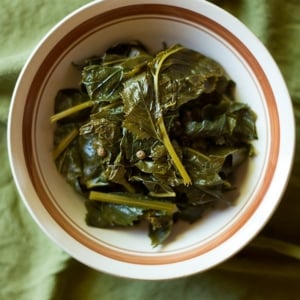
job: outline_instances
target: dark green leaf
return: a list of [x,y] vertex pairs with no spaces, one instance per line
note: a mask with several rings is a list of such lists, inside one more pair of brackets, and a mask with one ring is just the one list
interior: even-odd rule
[[149,223],[149,235],[153,247],[163,244],[170,235],[173,224],[173,217],[160,211],[150,211],[145,214],[145,218]]
[[110,102],[114,101],[120,97],[119,94],[122,88],[122,81],[124,73],[122,68],[118,66],[114,66],[112,67],[108,66],[96,65],[91,65],[85,67],[82,72],[82,82],[84,85],[90,98],[91,99],[100,102],[106,101]]
[[104,186],[108,185],[107,179],[103,173],[105,169],[105,164],[108,163],[111,157],[110,152],[104,157],[99,157],[97,150],[99,146],[99,142],[97,138],[97,135],[92,133],[93,134],[87,134],[79,136],[79,154],[81,158],[82,164],[82,175],[80,179],[82,185],[89,189],[99,186]]
[[159,130],[157,126],[157,118],[159,113],[159,108],[155,104],[155,100],[153,92],[153,86],[150,75],[147,73],[143,73],[125,82],[123,91],[121,93],[124,104],[124,108],[125,118],[123,125],[127,130],[134,134],[137,139],[147,139],[151,138],[160,139],[160,135]]
[[147,175],[143,174],[140,172],[141,173],[137,173],[130,177],[130,180],[134,182],[141,182],[147,189],[149,193],[149,196],[154,197],[160,198],[171,197],[176,197],[176,193],[174,192],[173,188],[166,183],[164,183],[160,180],[154,176],[152,175],[147,174]]
[[66,151],[60,157],[57,162],[58,168],[61,173],[65,177],[67,182],[74,187],[75,190],[80,193],[82,192],[80,180],[81,176],[82,178],[83,171],[81,158],[78,151],[78,147],[77,143],[73,143],[72,145],[68,147]]
[[[88,96],[82,93],[77,89],[63,89],[58,92],[55,98],[55,106],[54,110],[55,114],[64,111],[84,102],[88,100]],[[79,122],[82,120],[84,120],[89,116],[90,110],[89,108],[86,109],[77,113],[75,113],[59,121],[61,123],[75,122]]]
[[211,157],[193,149],[185,148],[184,151],[184,161],[189,171],[194,185],[205,186],[209,186],[222,184],[223,180],[219,174],[222,168],[224,161],[224,157]]
[[137,222],[143,214],[143,209],[135,207],[130,207],[125,205],[121,205],[108,203],[103,203],[95,201],[91,201],[87,200],[86,203],[87,212],[86,219],[87,224],[91,226],[103,228],[108,228],[118,226],[133,226],[135,222]]
[[209,103],[202,108],[201,113],[200,120],[191,119],[184,123],[184,133],[193,139],[201,137],[202,138],[208,138],[216,144],[223,145],[230,145],[239,144],[244,141],[249,141],[257,138],[255,121],[256,123],[256,116],[252,110],[246,105],[242,103],[235,103],[225,97],[223,100],[217,103]]
[[224,78],[224,71],[222,67],[213,60],[193,50],[185,48],[180,45],[176,45],[158,53],[150,64],[150,69],[152,73],[157,78],[159,95],[162,108],[164,109],[173,109],[178,108],[185,103],[196,98],[203,93],[209,93],[216,89],[218,82]]

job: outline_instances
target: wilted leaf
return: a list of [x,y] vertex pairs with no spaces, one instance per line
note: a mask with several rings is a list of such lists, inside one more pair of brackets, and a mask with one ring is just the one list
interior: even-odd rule
[[58,92],[55,102],[55,114],[51,119],[52,123],[57,123],[54,139],[54,146],[60,149],[56,158],[58,169],[66,179],[76,190],[84,195],[89,195],[85,203],[87,210],[86,221],[89,226],[104,227],[133,226],[141,220],[149,223],[149,236],[154,247],[166,242],[177,219],[195,222],[218,203],[224,201],[226,192],[234,189],[232,177],[237,167],[255,153],[250,141],[257,139],[256,124],[256,115],[248,105],[234,100],[234,82],[229,79],[221,65],[215,61],[193,50],[177,44],[152,56],[140,42],[120,43],[111,47],[104,53],[88,58],[81,64],[76,64],[82,73],[82,82],[78,89],[66,89]]

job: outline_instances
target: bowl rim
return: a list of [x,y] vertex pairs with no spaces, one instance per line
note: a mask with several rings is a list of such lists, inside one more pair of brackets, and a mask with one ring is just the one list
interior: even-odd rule
[[[88,265],[95,268],[86,258],[79,254],[74,252],[74,247],[82,246],[78,236],[68,237],[60,226],[65,224],[58,223],[48,211],[54,208],[45,207],[46,202],[41,203],[39,210],[40,216],[36,215],[34,209],[27,200],[30,193],[40,196],[42,192],[37,190],[39,179],[35,175],[31,155],[18,157],[14,147],[17,143],[28,153],[32,152],[32,143],[27,141],[28,135],[23,134],[23,140],[16,142],[17,136],[13,129],[18,126],[13,118],[15,112],[20,114],[14,104],[20,96],[20,90],[28,89],[22,85],[24,77],[30,70],[33,61],[43,57],[42,49],[55,40],[59,43],[61,37],[64,43],[68,42],[78,31],[73,31],[82,28],[86,31],[86,27],[79,26],[69,31],[65,28],[76,23],[78,16],[95,23],[100,14],[104,25],[106,15],[109,21],[113,13],[120,13],[125,6],[127,14],[129,9],[134,13],[139,13],[142,6],[159,13],[157,6],[161,9],[162,14],[170,13],[170,7],[180,8],[180,14],[173,8],[172,13],[177,17],[192,5],[193,13],[189,12],[189,17],[194,16],[194,22],[199,22],[199,15],[203,14],[201,20],[208,26],[215,24],[214,29],[224,30],[230,39],[231,44],[238,43],[243,46],[243,50],[250,55],[251,63],[257,66],[265,77],[259,79],[267,85],[270,80],[263,70],[262,64],[271,66],[272,72],[281,94],[288,100],[288,92],[279,70],[266,49],[248,29],[236,19],[220,8],[208,2],[199,0],[187,1],[183,3],[179,0],[154,1],[142,0],[129,0],[125,4],[118,0],[110,1],[96,1],[84,6],[67,16],[50,31],[36,48],[26,63],[20,75],[15,89],[9,114],[8,137],[9,157],[15,182],[25,204],[33,217],[51,239],[57,243],[74,257]],[[207,265],[193,267],[191,271],[187,271],[187,268],[181,271],[174,272],[174,266],[184,262],[189,266],[193,258],[198,260],[203,253],[192,249],[193,254],[182,257],[177,253],[172,260],[164,261],[166,257],[162,255],[158,260],[151,256],[137,264],[135,259],[120,260],[119,254],[115,252],[112,256],[108,247],[104,253],[102,247],[100,253],[104,256],[102,261],[107,261],[111,265],[116,264],[119,268],[104,270],[102,264],[99,269],[118,275],[129,277],[151,279],[155,276],[162,278],[176,277],[191,274],[211,267],[230,257],[249,241],[261,228],[267,221],[275,209],[284,190],[288,179],[282,181],[282,173],[289,175],[294,154],[295,142],[295,130],[294,123],[288,127],[294,134],[288,138],[281,134],[283,131],[281,123],[280,128],[274,129],[280,136],[272,147],[271,151],[275,151],[273,157],[278,157],[282,151],[281,147],[289,145],[289,152],[285,152],[285,165],[280,161],[271,163],[272,171],[264,184],[265,195],[261,195],[261,197],[252,208],[250,215],[244,222],[242,228],[235,228],[234,233],[231,232],[229,236],[223,236],[224,240],[218,246],[216,251],[207,251],[216,249],[212,242],[205,251],[205,256],[209,257]],[[236,26],[255,44],[255,49],[249,49],[240,39],[235,36]],[[29,183],[18,171],[18,165],[25,165],[30,179],[36,182],[35,187],[28,188]],[[271,189],[278,191],[278,199],[274,202],[261,200],[263,196],[267,197]],[[226,27],[216,22],[212,23],[212,14],[216,17],[226,19],[230,26]],[[23,133],[32,126],[30,118],[23,118]],[[98,253],[93,244],[83,246],[93,256]],[[279,116],[275,106],[271,118],[275,124],[279,124]],[[120,264],[126,266],[136,266],[131,274],[128,270],[120,272]],[[26,104],[24,113],[30,116],[35,104],[31,101],[32,107]],[[284,115],[290,119],[293,115],[291,108],[286,107]],[[56,52],[52,50],[46,55],[55,61]],[[99,13],[94,13],[94,18],[88,15],[94,7],[98,8]],[[35,77],[45,75],[41,67]],[[263,58],[267,60],[256,64],[257,57]],[[221,255],[220,249],[227,249],[227,255]],[[269,105],[276,104],[275,95],[272,95],[273,99]],[[37,94],[29,94],[27,98],[35,98]],[[152,274],[158,267],[161,274]],[[142,267],[148,271],[143,270],[140,274],[135,274],[136,270],[141,271]],[[85,21],[83,26],[92,26],[89,22]],[[208,19],[204,16],[203,11],[210,15]],[[273,92],[274,87],[264,87]],[[47,220],[48,225],[43,224],[42,220]],[[267,205],[271,205],[272,209],[267,209]],[[113,6],[115,10],[108,12]],[[164,264],[164,272],[160,271]],[[66,32],[60,32],[63,27]],[[219,255],[215,261],[217,251]],[[59,44],[58,49],[63,44]],[[247,222],[252,224],[250,227]],[[221,32],[217,34],[225,34]]]

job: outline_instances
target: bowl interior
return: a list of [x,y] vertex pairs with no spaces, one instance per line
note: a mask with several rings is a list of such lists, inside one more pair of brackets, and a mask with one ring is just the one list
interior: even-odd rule
[[[92,239],[96,243],[127,252],[143,253],[172,252],[195,247],[204,244],[229,229],[246,210],[257,194],[262,179],[266,170],[267,156],[269,149],[269,127],[268,112],[263,92],[254,72],[240,53],[222,37],[200,24],[195,24],[188,21],[169,16],[158,16],[150,14],[117,19],[91,28],[83,35],[76,39],[70,44],[62,46],[59,55],[53,59],[53,65],[46,63],[45,68],[48,75],[44,77],[33,118],[32,137],[34,159],[45,196],[57,210],[53,216],[58,219],[63,218],[70,224],[66,228],[72,233],[75,228],[86,238]],[[53,139],[53,128],[50,124],[49,120],[53,110],[53,102],[58,89],[69,87],[78,87],[80,73],[72,66],[72,62],[80,62],[85,58],[93,55],[102,53],[110,46],[116,43],[130,40],[138,40],[144,43],[151,51],[155,52],[162,49],[163,42],[169,45],[180,43],[211,57],[220,62],[230,76],[237,84],[237,100],[248,103],[258,115],[258,125],[259,139],[255,144],[258,154],[248,165],[240,170],[239,182],[240,194],[234,206],[226,209],[217,209],[211,212],[204,218],[193,225],[181,223],[175,227],[174,237],[166,246],[154,248],[150,244],[146,229],[142,227],[127,230],[113,229],[97,229],[86,226],[84,219],[85,215],[85,209],[81,197],[75,193],[58,173],[53,161],[51,154]]]

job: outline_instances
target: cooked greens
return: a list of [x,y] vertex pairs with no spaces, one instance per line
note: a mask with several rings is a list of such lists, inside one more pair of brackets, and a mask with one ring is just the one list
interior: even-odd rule
[[[88,58],[82,63],[75,66],[81,73],[82,79],[79,87],[61,90],[57,94],[55,101],[55,112],[50,121],[56,124],[53,155],[59,171],[76,190],[83,195],[87,210],[86,221],[88,225],[102,228],[124,226],[133,226],[138,223],[146,221],[149,225],[149,234],[153,246],[163,244],[170,234],[174,223],[178,220],[193,222],[199,219],[208,209],[225,200],[225,193],[237,188],[233,184],[233,177],[236,167],[255,154],[251,141],[257,138],[255,114],[248,105],[234,100],[234,82],[228,77],[220,64],[198,52],[180,45],[171,46],[152,56],[140,42],[120,43],[108,49],[104,54]],[[225,202],[231,204],[234,200]]]

